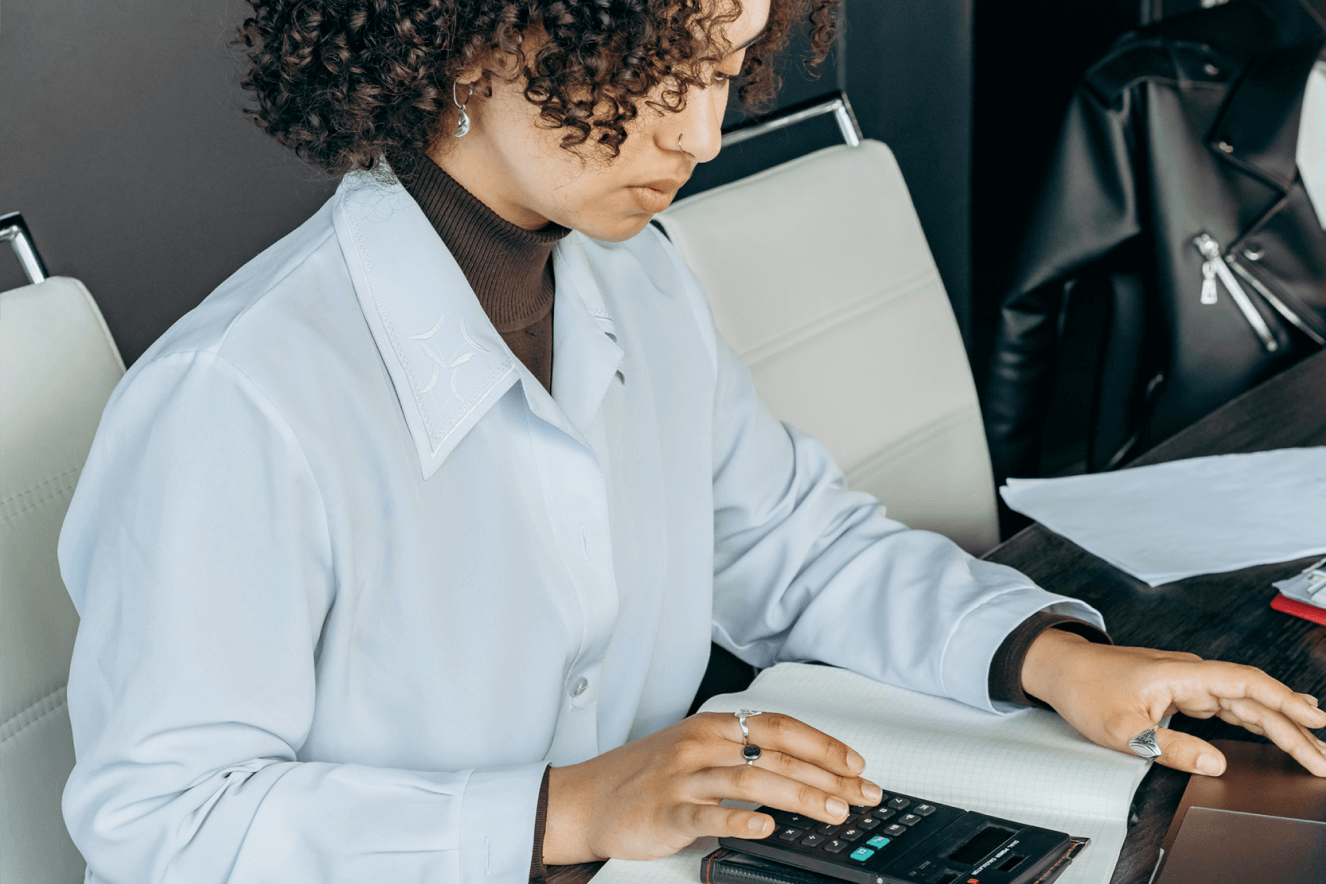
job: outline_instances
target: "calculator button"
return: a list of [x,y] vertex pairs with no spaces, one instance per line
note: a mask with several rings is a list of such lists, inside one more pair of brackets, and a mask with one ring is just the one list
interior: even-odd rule
[[859,820],[856,825],[861,829],[872,830],[881,824],[880,820],[870,816],[866,816]]
[[809,833],[799,843],[804,846],[815,847],[821,844],[826,840],[825,836],[815,833]]
[[920,804],[913,808],[913,812],[922,816],[928,816],[936,810],[935,806],[927,804]]
[[886,821],[896,816],[897,812],[896,810],[886,808],[877,810],[874,813],[874,817],[882,821]]
[[907,826],[913,826],[921,821],[922,817],[912,813],[908,813],[899,818],[900,823]]
[[850,859],[860,862],[864,862],[874,855],[875,851],[865,847],[859,847],[850,854]]
[[888,802],[888,807],[898,810],[903,810],[910,806],[910,800],[899,797]]
[[777,818],[782,823],[788,826],[802,828],[808,828],[812,823],[811,819],[795,814],[779,814]]
[[842,840],[851,842],[859,840],[864,834],[860,828],[854,826],[845,828],[838,836]]
[[887,837],[877,835],[870,838],[866,843],[870,847],[878,849],[882,848],[890,843],[891,839]]
[[903,826],[895,824],[891,824],[883,830],[886,835],[893,837],[897,837],[907,832],[907,829]]
[[868,813],[871,808],[864,806],[850,806],[849,811],[853,814],[858,815]]
[[803,830],[795,828],[785,828],[780,831],[778,836],[780,840],[787,841],[795,841],[803,834]]
[[832,835],[837,833],[841,827],[841,825],[829,824],[825,823],[818,827],[818,832],[823,835]]
[[826,842],[823,847],[824,852],[838,854],[847,848],[848,842],[837,839],[833,839]]

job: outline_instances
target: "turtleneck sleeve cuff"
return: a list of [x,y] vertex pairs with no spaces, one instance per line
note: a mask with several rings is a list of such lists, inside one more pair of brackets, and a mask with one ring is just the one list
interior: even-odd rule
[[988,677],[988,689],[991,700],[1049,709],[1048,704],[1027,694],[1022,685],[1022,671],[1028,651],[1036,639],[1047,629],[1056,628],[1079,635],[1095,643],[1112,644],[1111,637],[1093,625],[1072,617],[1042,611],[1028,618],[1004,639],[992,659]]
[[535,820],[533,845],[529,877],[530,884],[546,884],[546,868],[543,858],[543,844],[546,828],[547,811],[549,787],[550,767],[546,767],[543,776],[539,792]]

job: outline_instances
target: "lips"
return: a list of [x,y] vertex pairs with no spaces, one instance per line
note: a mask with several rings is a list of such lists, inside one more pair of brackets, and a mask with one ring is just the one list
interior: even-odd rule
[[636,204],[644,211],[651,214],[659,213],[669,206],[680,189],[685,183],[685,179],[678,179],[668,178],[647,182],[627,188]]
[[648,214],[656,214],[661,212],[670,205],[675,195],[675,191],[661,191],[651,187],[643,186],[633,186],[628,188],[631,196],[638,207]]

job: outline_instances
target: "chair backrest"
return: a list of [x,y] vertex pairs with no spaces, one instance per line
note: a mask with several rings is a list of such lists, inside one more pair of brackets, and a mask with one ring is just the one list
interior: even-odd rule
[[946,534],[972,553],[983,553],[998,541],[993,479],[973,380],[953,313],[897,163],[888,147],[868,139],[856,147],[831,147],[677,203],[656,219],[708,292],[718,329],[748,365],[761,394],[777,417],[822,441],[843,469],[849,486],[879,496],[891,516],[912,526]]
[[53,276],[40,283],[0,293],[0,879],[6,884],[50,884],[83,881],[85,863],[69,837],[60,810],[61,794],[75,759],[64,690],[78,619],[58,572],[56,546],[62,522],[109,393],[125,371],[121,357],[89,292],[78,280]]

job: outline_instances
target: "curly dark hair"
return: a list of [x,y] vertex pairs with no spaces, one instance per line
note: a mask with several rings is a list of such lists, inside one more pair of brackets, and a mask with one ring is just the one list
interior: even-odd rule
[[[540,109],[540,119],[551,129],[565,129],[562,146],[596,145],[615,158],[643,101],[667,111],[683,108],[689,88],[703,88],[702,71],[730,52],[721,30],[741,14],[740,0],[291,0],[248,0],[253,11],[238,30],[251,67],[240,82],[256,96],[257,107],[245,111],[260,127],[318,169],[333,176],[355,169],[373,170],[384,155],[419,154],[435,144],[451,111],[452,84],[465,72],[481,68],[486,85],[495,59],[524,78],[526,98]],[[838,0],[771,0],[770,18],[764,34],[749,48],[741,73],[740,99],[748,109],[763,106],[778,89],[778,77],[770,61],[786,45],[795,23],[808,20],[810,53],[805,62],[812,69],[824,60],[835,38]],[[532,57],[521,51],[523,35],[537,30],[541,39]]]

